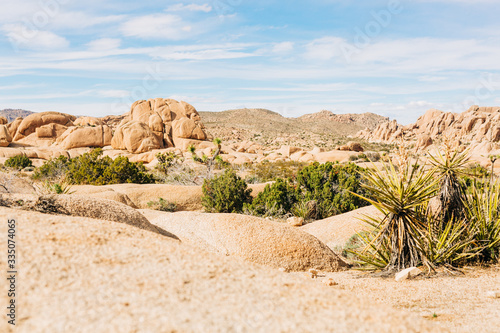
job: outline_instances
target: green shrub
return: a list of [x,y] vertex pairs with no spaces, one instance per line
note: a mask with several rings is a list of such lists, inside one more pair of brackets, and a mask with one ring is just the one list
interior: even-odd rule
[[177,209],[177,205],[162,198],[159,198],[158,201],[151,201],[147,203],[148,207],[150,207],[153,209],[166,212],[173,212]]
[[303,162],[291,161],[284,161],[270,162],[267,160],[265,160],[261,163],[248,165],[249,176],[247,178],[253,182],[257,183],[261,183],[276,180],[277,178],[288,179],[295,179],[300,169],[304,167],[307,164]]
[[290,212],[293,206],[297,203],[298,199],[295,187],[289,183],[289,181],[278,178],[273,184],[267,184],[264,190],[253,199],[252,203],[247,206],[248,210],[252,212],[252,215],[264,216],[269,215],[268,212],[271,209],[275,211],[286,212]]
[[364,169],[352,163],[345,165],[335,164],[328,162],[324,164],[320,164],[316,162],[304,168],[298,173],[297,180],[297,185],[300,190],[300,201],[308,201],[315,200],[317,203],[317,217],[320,219],[333,215],[346,212],[368,205],[366,201],[352,193],[363,194],[365,193],[361,186],[361,173]]
[[175,165],[179,163],[182,159],[181,157],[172,152],[167,152],[169,153],[157,153],[156,156],[157,160],[158,158],[158,163],[155,167],[155,169],[165,174],[168,174],[169,170]]
[[251,189],[248,189],[246,182],[239,177],[232,169],[227,169],[224,173],[211,179],[205,179],[202,188],[203,193],[202,200],[202,204],[207,212],[226,213],[241,212],[245,203],[251,203]]
[[35,169],[33,176],[33,178],[39,180],[43,179],[52,180],[58,180],[63,178],[68,170],[69,166],[69,160],[66,156],[62,156],[62,155],[58,157],[45,162],[43,165]]
[[366,157],[369,161],[374,162],[380,161],[381,157],[380,153],[376,152],[368,152],[366,153]]
[[7,159],[5,163],[5,167],[12,168],[17,170],[21,170],[27,167],[31,167],[33,166],[31,160],[27,157],[23,155],[17,155]]
[[101,148],[97,148],[76,158],[71,159],[61,156],[55,159],[49,161],[35,171],[34,175],[34,179],[64,179],[73,184],[83,184],[98,185],[128,183],[153,183],[154,179],[152,175],[146,172],[146,169],[142,163],[134,163],[129,161],[127,157],[120,156],[113,160],[108,156],[102,157],[103,152]]

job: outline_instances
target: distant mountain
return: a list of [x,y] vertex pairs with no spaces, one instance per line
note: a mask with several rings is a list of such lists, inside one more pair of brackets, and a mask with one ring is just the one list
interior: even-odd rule
[[335,122],[343,124],[353,124],[361,126],[367,128],[371,130],[376,128],[380,124],[389,121],[389,117],[384,117],[373,113],[351,114],[353,113],[345,114],[336,114],[330,111],[324,110],[317,113],[307,114],[296,119],[306,122],[318,122],[320,121]]
[[329,111],[324,111],[295,118],[284,117],[278,113],[264,109],[237,109],[218,112],[199,112],[203,123],[212,137],[219,137],[225,141],[232,140],[250,140],[272,145],[287,144],[306,146],[319,142],[324,142],[327,146],[333,145],[337,138],[350,136],[365,128],[374,129],[381,123],[388,121],[388,118],[369,113],[359,114],[335,114]]
[[3,109],[5,110],[0,110],[0,116],[3,116],[7,118],[8,122],[10,122],[14,120],[18,117],[20,117],[24,118],[35,112],[19,109]]

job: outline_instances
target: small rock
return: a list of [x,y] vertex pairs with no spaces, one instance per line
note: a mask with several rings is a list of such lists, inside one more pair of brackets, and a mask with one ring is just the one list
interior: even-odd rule
[[318,276],[318,270],[314,269],[309,269],[309,273],[310,273],[312,278],[317,278]]
[[302,226],[304,222],[304,219],[301,217],[291,217],[287,219],[287,223],[291,226],[298,227],[298,226]]
[[334,286],[339,284],[332,279],[333,278],[329,278],[322,281],[322,282],[328,286]]
[[396,274],[395,279],[398,282],[408,279],[417,275],[421,273],[420,269],[419,269],[415,267],[411,267],[403,270]]
[[486,291],[486,296],[490,298],[500,298],[500,291],[488,291],[487,293]]

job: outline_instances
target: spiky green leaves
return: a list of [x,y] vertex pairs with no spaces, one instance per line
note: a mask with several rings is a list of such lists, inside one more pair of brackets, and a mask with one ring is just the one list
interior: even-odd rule
[[[373,198],[357,195],[368,201],[383,213],[384,218],[378,222],[373,220],[369,221],[376,228],[367,246],[360,254],[366,257],[367,253],[372,253],[374,258],[378,258],[379,263],[388,261],[384,268],[390,270],[396,270],[414,266],[421,262],[422,255],[418,248],[418,239],[423,236],[421,232],[425,227],[425,223],[417,213],[415,208],[427,202],[435,195],[437,182],[433,170],[429,171],[422,168],[407,168],[398,171],[391,161],[380,170],[375,165],[364,174],[365,181],[364,188],[371,194]],[[380,252],[386,253],[382,256]]]

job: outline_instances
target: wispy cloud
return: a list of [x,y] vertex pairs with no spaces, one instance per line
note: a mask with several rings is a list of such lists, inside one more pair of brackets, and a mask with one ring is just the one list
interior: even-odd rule
[[116,50],[121,46],[121,41],[120,39],[112,38],[102,38],[100,39],[94,40],[87,44],[87,45],[91,51]]
[[207,13],[212,11],[212,6],[208,4],[204,4],[200,5],[196,4],[187,4],[179,3],[168,7],[167,10],[168,12],[187,11],[200,11],[205,12]]
[[192,35],[195,33],[189,23],[184,22],[180,16],[169,14],[153,14],[133,18],[122,24],[120,29],[124,36],[131,37],[136,37],[146,39],[155,39],[180,40]]
[[68,47],[70,43],[67,39],[52,32],[34,29],[32,29],[20,24],[7,24],[2,27],[2,29],[9,40],[15,48],[38,49],[63,49]]

